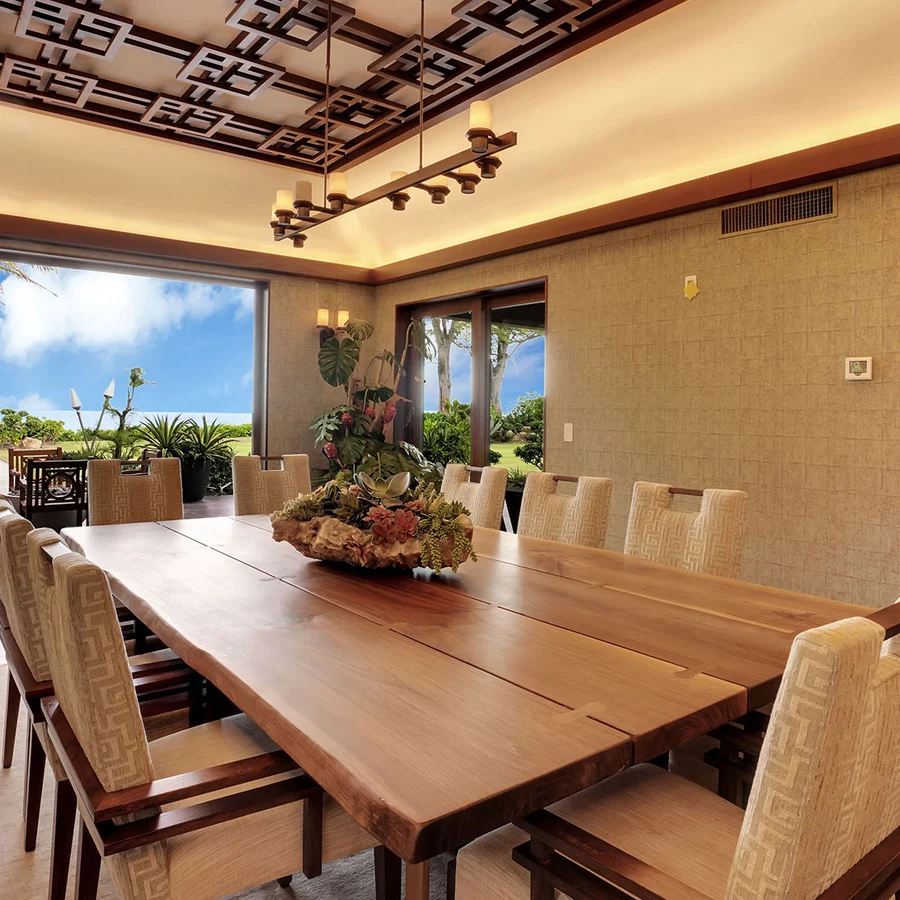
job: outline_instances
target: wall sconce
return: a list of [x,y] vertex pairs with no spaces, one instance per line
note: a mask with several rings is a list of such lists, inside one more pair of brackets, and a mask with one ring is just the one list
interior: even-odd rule
[[317,308],[317,328],[319,332],[320,348],[330,338],[334,336],[335,332],[330,326],[330,311],[326,308]]
[[350,312],[346,310],[338,310],[337,315],[337,329],[344,329],[349,321],[350,317]]

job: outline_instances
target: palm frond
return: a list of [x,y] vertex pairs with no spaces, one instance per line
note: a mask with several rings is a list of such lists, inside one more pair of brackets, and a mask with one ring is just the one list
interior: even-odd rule
[[[13,262],[0,259],[0,274],[4,273],[46,291],[54,296],[58,296],[52,290],[29,276],[19,265]],[[55,271],[55,267],[43,266],[33,266],[38,270],[47,272],[51,272]],[[0,281],[0,295],[3,291],[3,285]]]

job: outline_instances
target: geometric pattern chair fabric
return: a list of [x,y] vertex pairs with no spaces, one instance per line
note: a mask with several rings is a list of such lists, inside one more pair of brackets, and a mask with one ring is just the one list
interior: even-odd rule
[[506,468],[491,466],[480,469],[480,481],[476,483],[469,480],[469,467],[462,464],[447,464],[441,487],[441,492],[448,502],[460,502],[468,509],[473,525],[499,530],[503,513],[508,472]]
[[267,514],[282,509],[287,501],[311,491],[309,459],[307,454],[284,455],[281,469],[262,470],[260,456],[235,456],[232,460],[234,500],[234,508],[236,516]]
[[[688,781],[651,765],[636,766],[549,808],[551,812],[712,900],[814,900],[900,826],[900,649],[895,638],[884,644],[884,628],[869,619],[851,618],[806,631],[795,638],[767,731],[746,812]],[[457,900],[526,900],[529,890],[529,873],[509,859],[512,848],[528,839],[527,833],[509,825],[462,848],[457,863]],[[640,867],[626,873],[640,880]],[[617,883],[615,864],[608,880]]]
[[557,493],[557,477],[552,473],[532,472],[527,475],[517,532],[519,536],[547,539],[569,544],[601,548],[605,545],[613,481],[607,478],[591,477],[579,477],[574,496]]
[[147,474],[139,473],[123,474],[121,460],[90,460],[88,467],[88,501],[89,521],[91,525],[121,524],[181,519],[183,515],[181,473],[181,462],[177,457],[149,459]]
[[[52,598],[49,627],[51,669],[59,705],[103,788],[108,791],[148,784],[152,780],[267,753],[278,748],[244,715],[202,725],[148,743],[145,735],[108,581],[97,566],[73,552],[52,561],[56,590]],[[259,884],[294,875],[303,865],[303,801],[294,801],[106,857],[104,863],[122,900],[213,900]],[[323,860],[333,859],[376,846],[376,842],[334,803],[326,801],[323,816]],[[258,786],[287,775],[251,784]],[[201,799],[234,792],[230,789]],[[82,807],[84,818],[91,814]]]
[[703,491],[699,512],[678,511],[670,508],[671,494],[669,485],[637,482],[634,487],[623,552],[648,560],[707,574],[737,579],[740,572],[747,494],[741,491],[709,489]]

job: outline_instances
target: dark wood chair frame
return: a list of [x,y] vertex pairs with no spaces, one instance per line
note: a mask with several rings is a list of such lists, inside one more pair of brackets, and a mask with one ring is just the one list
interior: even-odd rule
[[[575,900],[668,900],[709,900],[706,896],[661,870],[657,869],[546,810],[541,810],[514,823],[529,834],[531,840],[513,849],[513,859],[531,873],[530,900],[553,900],[555,889]],[[888,900],[900,886],[900,827],[818,896],[818,900]]]
[[[87,496],[87,460],[67,460],[55,459],[27,459],[26,464],[26,475],[19,497],[20,507],[25,518],[33,520],[34,513],[75,512],[77,526],[82,525],[88,509]],[[58,500],[46,497],[44,489],[48,478],[52,478],[57,471],[72,477],[72,494],[71,499]]]

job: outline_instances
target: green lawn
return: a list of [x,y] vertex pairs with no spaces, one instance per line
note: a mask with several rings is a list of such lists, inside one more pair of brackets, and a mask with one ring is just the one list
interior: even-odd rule
[[[250,455],[251,449],[251,438],[236,438],[231,440],[230,443],[235,455]],[[79,450],[83,449],[83,444],[80,440],[73,442],[60,442],[59,444],[63,449],[64,452]],[[8,450],[3,448],[0,452],[0,458],[4,461],[8,462]]]
[[514,449],[522,444],[511,442],[509,443],[491,443],[491,450],[501,453],[501,458],[497,465],[510,469],[517,468],[525,472],[539,470],[536,466],[526,462],[514,455]]

